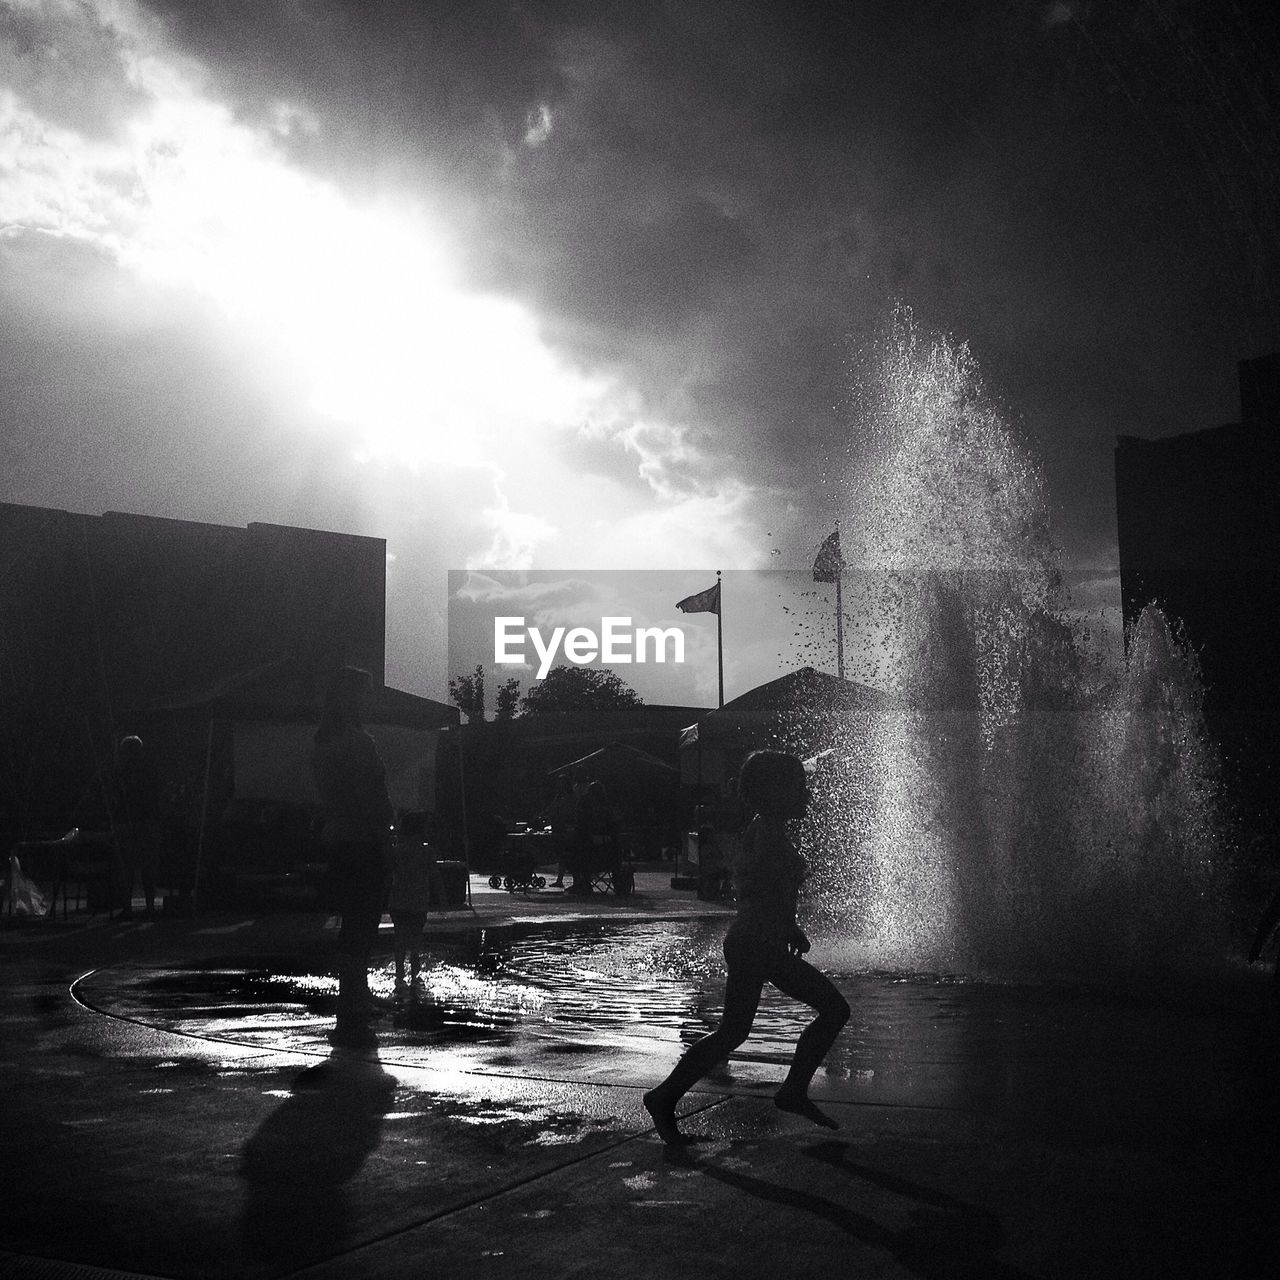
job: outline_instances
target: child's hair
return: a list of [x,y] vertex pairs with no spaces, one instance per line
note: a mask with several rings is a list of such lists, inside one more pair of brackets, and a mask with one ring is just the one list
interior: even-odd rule
[[789,753],[770,750],[759,750],[752,753],[743,764],[739,778],[739,794],[746,806],[757,813],[774,811],[788,788],[797,778],[804,780],[804,767],[799,758]]

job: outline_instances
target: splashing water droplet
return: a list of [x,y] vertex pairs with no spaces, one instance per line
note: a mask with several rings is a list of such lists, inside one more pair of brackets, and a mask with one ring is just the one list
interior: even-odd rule
[[967,347],[921,333],[902,311],[869,366],[852,446],[843,537],[851,567],[846,586],[851,674],[891,695],[873,717],[849,720],[830,766],[817,773],[806,838],[815,855],[811,913],[855,964],[921,969],[1013,970],[1046,974],[1157,971],[1222,953],[1222,829],[1216,753],[1203,728],[1203,690],[1194,654],[1153,606],[1130,635],[1126,655],[1107,663],[1090,647],[1070,603],[1051,536],[1045,483],[1035,459],[994,407]]

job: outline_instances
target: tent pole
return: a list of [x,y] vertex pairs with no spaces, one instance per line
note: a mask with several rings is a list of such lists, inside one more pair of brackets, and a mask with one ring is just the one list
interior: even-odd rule
[[464,856],[468,870],[468,892],[471,867],[469,829],[465,777],[465,753],[463,747],[463,737],[461,725],[458,729],[459,785],[463,834]]
[[192,918],[199,916],[199,893],[209,811],[211,784],[211,774],[215,720],[211,717],[208,725],[201,818],[197,846],[197,853],[192,885]]
[[461,726],[459,726],[458,744],[459,756],[459,780],[462,809],[464,856],[466,871],[466,883],[467,903],[469,908],[474,911],[474,905],[472,899],[470,847],[466,797],[464,758],[462,743]]

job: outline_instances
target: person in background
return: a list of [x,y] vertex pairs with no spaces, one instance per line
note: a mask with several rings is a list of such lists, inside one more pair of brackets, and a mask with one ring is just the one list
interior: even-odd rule
[[544,819],[551,826],[553,846],[556,852],[557,864],[557,875],[552,887],[563,887],[565,873],[567,866],[568,846],[573,830],[577,804],[573,791],[572,781],[566,773],[557,777],[554,793],[544,812]]
[[599,870],[616,866],[619,859],[619,833],[617,817],[608,800],[603,781],[593,780],[578,803],[572,847],[571,869],[574,884],[565,892],[575,896],[589,896],[592,892],[592,875]]
[[[427,813],[407,814],[402,822],[395,847],[389,908],[394,928],[396,995],[414,997],[420,976],[422,941],[427,914],[432,906],[443,905],[445,896],[438,864],[438,852],[432,841],[433,831]],[[406,960],[409,979],[406,988]]]
[[374,1041],[368,1025],[372,1009],[368,970],[386,896],[394,815],[387,788],[385,768],[372,738],[362,726],[373,677],[362,668],[344,667],[334,674],[326,692],[321,720],[314,738],[311,765],[325,819],[321,839],[327,856],[332,904],[340,914],[338,1015],[331,1039],[336,1046],[367,1047]]
[[698,881],[697,896],[703,900],[716,900],[725,895],[728,889],[729,873],[722,850],[711,827],[705,826],[699,829],[697,835],[698,857]]
[[786,822],[804,817],[809,795],[802,761],[792,755],[774,751],[755,751],[743,765],[739,785],[741,800],[755,814],[745,834],[742,853],[734,869],[738,902],[737,916],[725,936],[724,949],[727,970],[723,1018],[717,1030],[692,1044],[665,1080],[642,1098],[664,1143],[676,1146],[692,1140],[678,1130],[675,1107],[685,1093],[748,1038],[765,981],[770,982],[786,995],[813,1008],[818,1016],[801,1032],[788,1074],[775,1096],[775,1106],[832,1129],[839,1125],[807,1096],[811,1079],[849,1017],[850,1007],[831,981],[802,957],[811,945],[796,920],[799,889],[807,866],[786,832]]
[[127,735],[118,744],[113,788],[112,825],[118,867],[120,919],[132,919],[132,903],[135,881],[141,878],[147,919],[154,918],[157,872],[160,858],[162,794],[161,784],[150,755],[139,736]]

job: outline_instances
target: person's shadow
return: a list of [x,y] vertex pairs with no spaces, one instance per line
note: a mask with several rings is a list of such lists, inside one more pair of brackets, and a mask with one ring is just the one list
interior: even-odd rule
[[1003,1229],[994,1215],[949,1195],[848,1159],[850,1143],[832,1140],[813,1144],[801,1150],[808,1156],[914,1202],[907,1212],[908,1225],[896,1230],[850,1208],[809,1191],[788,1187],[701,1159],[686,1149],[666,1148],[667,1159],[695,1169],[721,1183],[771,1203],[812,1213],[846,1232],[851,1237],[891,1255],[905,1269],[927,1280],[1028,1280],[1028,1274],[994,1257],[1003,1240]]
[[243,1149],[239,1170],[248,1190],[243,1225],[245,1255],[260,1262],[292,1268],[332,1255],[348,1245],[351,1226],[346,1186],[380,1143],[384,1118],[393,1101],[395,1083],[376,1058],[337,1051],[327,1060],[302,1072],[294,1083],[291,1096],[262,1123]]

